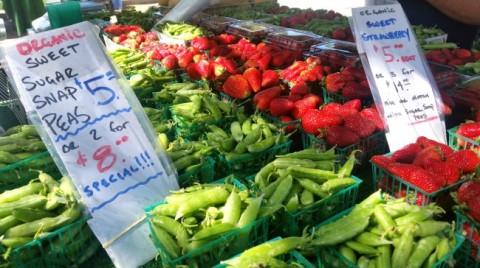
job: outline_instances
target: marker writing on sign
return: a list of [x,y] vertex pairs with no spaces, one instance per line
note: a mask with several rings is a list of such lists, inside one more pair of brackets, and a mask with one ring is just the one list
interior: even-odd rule
[[19,42],[16,46],[18,53],[24,56],[28,55],[35,51],[37,52],[49,47],[53,47],[62,43],[65,42],[77,39],[80,39],[86,36],[80,29],[74,29],[70,31],[67,27],[63,31],[63,32],[39,39],[35,38],[30,39],[28,42]]
[[361,34],[362,40],[366,42],[369,41],[390,40],[400,39],[404,39],[406,38],[409,42],[410,40],[410,31],[407,27],[405,30],[400,30],[392,31],[385,33],[371,34],[367,33],[363,33]]
[[83,190],[87,197],[91,197],[96,193],[100,193],[104,189],[111,187],[111,185],[116,183],[120,181],[124,181],[138,172],[146,168],[154,167],[154,163],[152,162],[148,152],[145,151],[137,156],[133,157],[135,160],[134,164],[123,160],[120,162],[123,163],[124,167],[120,172],[111,173],[103,178],[93,181],[90,185],[86,185]]
[[46,76],[43,78],[36,79],[29,76],[26,76],[21,79],[22,83],[24,84],[27,91],[32,91],[37,88],[37,86],[41,87],[53,85],[57,85],[59,83],[64,82],[70,78],[74,78],[78,76],[78,73],[74,72],[72,68],[68,67],[61,71],[55,71],[54,75],[50,76]]
[[377,9],[361,11],[360,14],[362,16],[379,15],[383,14],[394,13],[396,12],[394,8],[387,7],[385,8]]
[[71,55],[73,52],[73,54],[77,54],[77,52],[76,47],[80,45],[79,43],[74,43],[76,44],[69,45],[65,47],[59,48],[58,53],[52,52],[54,51],[48,52],[46,56],[44,55],[43,55],[39,57],[28,57],[25,61],[26,64],[29,69],[38,67],[38,66],[52,62],[57,60],[63,57],[67,57]]

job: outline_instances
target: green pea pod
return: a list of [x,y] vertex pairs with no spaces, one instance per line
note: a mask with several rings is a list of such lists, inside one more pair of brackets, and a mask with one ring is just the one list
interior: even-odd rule
[[388,235],[392,235],[395,230],[397,226],[396,222],[394,221],[381,205],[376,205],[373,212],[376,220],[381,227]]
[[321,186],[315,182],[309,179],[302,179],[296,178],[296,179],[300,184],[303,187],[314,194],[322,199],[326,198],[330,196],[327,192],[322,191]]
[[334,160],[338,157],[335,153],[334,148],[332,148],[324,152],[321,152],[314,149],[304,149],[304,150],[291,153],[282,155],[277,155],[277,158],[292,158],[303,159],[307,159],[315,161],[330,160]]
[[390,268],[391,266],[391,252],[392,250],[391,245],[382,245],[377,247],[377,251],[379,252],[379,256],[377,258],[377,267],[386,268]]
[[12,211],[12,215],[17,219],[23,222],[28,222],[40,219],[47,217],[54,217],[55,215],[54,213],[46,211],[41,209],[35,208],[17,208]]
[[172,218],[167,216],[156,216],[150,220],[155,225],[162,228],[164,230],[171,235],[176,238],[177,241],[179,246],[183,248],[184,247],[188,244],[189,240],[189,235],[187,231],[180,222],[176,221]]
[[347,246],[342,244],[343,245],[340,245],[338,250],[339,250],[340,255],[342,255],[342,256],[353,264],[355,265],[357,262],[357,258],[355,253],[354,250]]
[[370,246],[376,246],[389,245],[393,244],[391,240],[386,239],[380,235],[375,234],[371,232],[365,231],[367,232],[362,232],[362,233],[355,237],[355,241]]
[[213,116],[214,120],[218,120],[222,119],[222,114],[218,106],[214,103],[206,96],[205,95],[202,99],[203,102],[205,106],[212,116]]
[[175,240],[162,228],[160,226],[154,225],[153,224],[152,230],[153,228],[153,233],[158,242],[162,245],[162,249],[167,253],[169,257],[173,259],[178,258],[181,254],[181,250],[179,246]]
[[334,194],[355,184],[359,182],[358,181],[352,178],[348,177],[349,178],[337,178],[325,181],[322,185],[321,188],[322,191],[333,195]]
[[435,249],[440,240],[439,236],[433,235],[432,236],[428,236],[420,239],[417,243],[417,245],[412,253],[408,259],[407,263],[407,267],[416,268],[420,268],[425,261]]
[[275,144],[276,137],[275,136],[271,136],[265,139],[252,144],[247,145],[247,151],[251,153],[261,152],[270,148]]
[[269,197],[267,201],[267,205],[272,206],[276,204],[282,204],[287,196],[293,184],[293,178],[292,176],[288,176],[286,177],[278,180],[280,180],[281,181],[276,188],[273,194]]
[[360,254],[365,255],[374,256],[378,255],[378,251],[374,248],[370,246],[351,240],[350,241],[346,241],[345,244],[347,246]]
[[247,118],[242,124],[241,129],[242,127],[242,133],[245,135],[247,135],[252,131],[251,126],[252,126],[252,122],[250,118]]
[[0,235],[2,235],[10,228],[22,223],[22,222],[12,215],[10,215],[0,219]]
[[247,146],[256,142],[261,138],[262,131],[261,127],[257,127],[259,128],[254,129],[247,135],[245,137],[242,142]]
[[287,168],[288,174],[292,175],[295,178],[305,178],[310,179],[318,183],[322,183],[328,180],[338,178],[338,176],[335,172],[331,171],[323,170],[319,170],[314,168],[310,168],[298,166],[291,166]]
[[303,190],[300,197],[300,203],[304,206],[308,206],[314,203],[314,198],[313,193],[306,189],[303,189]]
[[241,126],[239,121],[235,121],[231,123],[230,128],[230,132],[237,143],[239,143],[243,140],[244,136],[242,131]]
[[402,234],[398,243],[398,244],[393,243],[395,246],[392,255],[392,268],[402,268],[406,267],[407,263],[408,260],[412,252],[412,247],[414,240],[413,232],[414,230],[414,226],[410,224],[410,227]]
[[13,249],[18,248],[32,241],[33,239],[33,237],[16,237],[12,238],[6,238],[0,239],[0,243],[6,247],[8,248],[12,248]]

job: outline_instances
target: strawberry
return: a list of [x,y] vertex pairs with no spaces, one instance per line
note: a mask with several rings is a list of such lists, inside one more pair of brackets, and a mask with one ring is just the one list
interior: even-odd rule
[[394,194],[394,197],[398,199],[399,198],[406,198],[407,201],[411,204],[415,204],[419,206],[422,206],[423,204],[424,196],[421,192],[417,191],[412,191],[412,190],[407,193],[408,192],[404,189],[402,189],[400,190]]
[[283,115],[284,116],[280,116],[279,118],[282,123],[286,124],[285,132],[290,133],[296,130],[296,123],[291,121],[294,121],[294,119],[289,116]]
[[474,197],[467,201],[467,205],[469,209],[469,214],[476,222],[480,222],[480,195],[478,195]]
[[361,101],[360,99],[352,99],[350,100],[349,100],[344,103],[343,104],[344,107],[357,110],[358,111],[360,111],[362,106]]
[[244,64],[243,66],[246,68],[255,68],[259,66],[258,63],[258,61],[253,59],[248,59]]
[[462,150],[457,151],[447,157],[446,161],[451,163],[455,165],[461,170],[463,174],[469,173],[473,173],[477,167],[480,163],[480,159],[476,153],[470,150],[466,149],[462,149]]
[[346,34],[344,30],[340,28],[336,28],[332,33],[332,38],[334,39],[341,40],[345,40],[346,38]]
[[458,49],[453,49],[452,53],[456,58],[460,59],[471,58],[472,56],[472,54],[470,50],[462,48],[456,48]]
[[[470,140],[475,141],[476,141],[480,140],[480,122],[468,122],[460,124],[455,133],[459,136],[470,139]],[[471,141],[470,142],[463,139],[459,137],[457,137],[457,141],[460,147],[463,148],[469,148],[471,144]]]
[[437,146],[441,150],[444,155],[445,158],[452,154],[454,150],[447,145],[434,140],[426,137],[424,136],[420,136],[418,137],[417,138],[416,143],[423,148],[427,148],[431,146]]
[[252,89],[252,91],[256,93],[256,92],[260,91],[260,90],[262,86],[261,84],[262,76],[261,72],[258,69],[254,68],[249,68],[244,71],[243,76],[248,82],[250,86]]
[[386,126],[382,118],[377,110],[373,108],[365,108],[360,111],[360,115],[374,122],[376,127],[376,130],[380,131],[384,131]]
[[457,191],[457,199],[459,203],[465,203],[474,197],[480,195],[480,181],[472,180],[470,180],[460,185],[460,186]]
[[186,51],[179,54],[177,54],[178,63],[179,67],[184,68],[190,63],[194,61],[193,60],[194,53],[193,53],[189,51]]
[[214,61],[210,63],[210,66],[211,72],[215,78],[217,78],[223,75],[226,71],[225,67],[220,64],[220,63]]
[[422,149],[418,144],[414,143],[411,143],[404,146],[392,154],[392,159],[397,162],[401,163],[412,164],[415,158],[415,157]]
[[425,168],[428,161],[432,159],[435,159],[443,162],[444,156],[442,152],[438,146],[431,146],[421,150],[421,151],[417,153],[414,159],[413,164]]
[[470,253],[473,258],[472,260],[476,260],[478,264],[478,257],[479,259],[478,252],[478,247],[480,244],[480,236],[476,227],[474,226],[469,222],[465,222],[463,225],[463,229],[462,233],[465,237],[470,238],[464,243],[468,243],[467,245],[471,246],[471,250]]
[[209,78],[211,73],[210,62],[206,60],[202,60],[197,63],[196,68],[197,72],[204,78]]
[[291,52],[287,50],[283,50],[272,55],[271,66],[274,67],[281,67],[285,65],[285,63],[290,56],[291,54]]
[[168,55],[161,60],[161,64],[168,70],[172,70],[178,68],[178,62],[176,56],[172,55]]
[[371,93],[370,89],[362,86],[358,83],[353,81],[350,81],[346,82],[341,90],[341,95],[348,99],[354,99],[356,98],[363,99],[371,97]]
[[287,96],[291,101],[295,102],[299,100],[303,99],[303,96],[297,95],[289,95]]
[[441,189],[441,186],[437,182],[434,175],[428,171],[420,167],[410,164],[406,164],[396,163],[388,166],[388,171],[402,179],[429,193],[437,191]]
[[323,99],[318,95],[314,93],[309,93],[305,95],[304,94],[303,98],[307,98],[311,100],[316,102],[316,105],[317,107],[323,104]]
[[366,138],[375,132],[376,127],[373,121],[367,119],[361,116],[357,113],[346,116],[344,117],[343,118],[344,122],[344,126],[348,128],[354,132],[361,138]]
[[370,161],[380,167],[384,169],[386,169],[389,164],[395,163],[395,161],[392,157],[384,155],[375,155],[371,157]]
[[232,74],[236,73],[237,69],[236,63],[232,60],[220,56],[215,59],[215,62],[217,62],[221,64],[230,74]]
[[305,132],[309,134],[312,134],[316,136],[320,133],[321,130],[327,129],[331,126],[338,125],[342,124],[342,120],[339,116],[326,114],[321,110],[315,109],[311,109],[306,111],[301,121],[302,127]]
[[261,86],[265,88],[266,88],[278,85],[280,80],[279,77],[279,75],[276,71],[272,70],[267,70],[262,73],[262,79]]
[[281,95],[282,91],[283,91],[282,87],[278,86],[274,86],[261,91],[255,94],[253,98],[253,100],[256,105],[257,109],[262,110],[260,111],[265,111],[269,109],[270,101],[275,98]]
[[341,105],[340,105],[337,110],[336,113],[338,115],[343,119],[350,116],[355,115],[360,113],[355,109],[351,108]]
[[348,75],[352,75],[355,79],[357,81],[365,81],[367,80],[366,75],[362,68],[356,68],[352,66],[348,66],[341,71],[342,74]]
[[244,99],[250,96],[251,92],[251,90],[247,80],[240,74],[235,74],[237,75],[233,75],[229,76],[223,85],[223,92],[229,96],[236,99]]
[[289,99],[285,97],[279,97],[271,100],[269,106],[269,110],[271,115],[276,116],[280,116],[289,114],[292,109],[293,111],[294,106],[294,102]]
[[260,70],[264,70],[263,71],[267,70],[270,65],[271,59],[272,59],[272,55],[268,54],[257,60],[258,68],[259,66]]
[[196,65],[198,64],[191,62],[193,63],[188,64],[185,69],[188,77],[194,80],[201,80],[202,77],[201,76],[196,69]]
[[211,48],[211,44],[209,39],[205,36],[197,36],[192,39],[190,45],[193,47],[198,49],[199,50],[208,50]]
[[336,73],[328,74],[325,80],[325,86],[327,90],[336,93],[340,91],[345,85],[346,81],[354,81],[354,77],[351,75],[346,75],[339,72]]
[[398,163],[392,163],[394,164],[389,164],[386,168],[387,171],[396,176],[400,178],[406,178],[412,174],[414,170],[423,169],[420,167],[412,164]]
[[293,95],[298,95],[303,96],[309,93],[310,91],[310,89],[306,82],[300,82],[298,83],[297,83],[293,86],[290,89],[290,94]]
[[[325,134],[325,141],[331,146],[336,146],[341,148],[344,147],[349,146],[358,142],[359,142],[360,138],[356,133],[345,127],[340,125],[333,125],[328,128]],[[303,124],[303,119],[302,122]]]
[[237,39],[235,35],[229,34],[220,34],[218,37],[218,41],[222,44],[228,45],[229,44],[233,44],[237,42]]
[[455,184],[460,178],[460,169],[455,165],[451,163],[434,159],[430,159],[427,163],[425,169],[433,173],[441,185],[448,185]]
[[314,76],[315,74],[316,80],[320,81],[324,78],[325,74],[321,65],[316,65],[312,67],[310,71]]
[[312,97],[304,97],[304,98],[298,101],[294,102],[294,107],[292,111],[292,114],[295,119],[302,119],[306,112],[311,109],[316,109],[318,106],[318,101],[316,98]]
[[327,113],[334,114],[338,114],[338,111],[341,109],[342,105],[342,104],[334,102],[329,102],[331,103],[327,103],[322,106],[322,110]]

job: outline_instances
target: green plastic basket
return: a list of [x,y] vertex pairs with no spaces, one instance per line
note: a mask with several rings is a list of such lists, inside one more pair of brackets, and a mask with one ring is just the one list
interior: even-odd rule
[[82,16],[80,3],[77,1],[70,1],[66,2],[48,4],[46,7],[51,26],[54,29],[82,22]]
[[[458,267],[463,267],[480,268],[480,251],[478,251],[480,244],[480,242],[473,239],[474,233],[474,229],[480,230],[480,225],[475,221],[469,217],[465,216],[461,211],[455,210],[456,218],[456,225],[457,231],[465,236],[465,241],[455,254],[455,260],[457,261]],[[464,230],[464,224],[470,224],[470,231]]]
[[[456,134],[458,127],[455,127],[448,130],[448,139],[449,147],[453,148],[455,150],[465,149],[474,148],[480,148],[480,142],[464,137],[460,135]],[[464,141],[464,144],[460,145],[459,143],[459,139]],[[477,153],[480,158],[480,150],[477,150]]]
[[34,268],[43,267],[74,267],[81,264],[96,253],[100,246],[100,244],[87,223],[88,217],[84,217],[76,222],[57,230],[41,238],[35,240],[19,248],[12,250],[9,257],[9,260],[13,267],[30,267]]
[[289,122],[282,122],[278,117],[274,116],[271,115],[265,112],[261,112],[262,117],[263,117],[270,122],[282,128],[286,128],[292,126],[292,128],[296,129],[300,129],[301,127],[301,120],[299,119],[297,120],[293,120]]
[[[159,263],[160,267],[212,267],[218,264],[222,260],[228,259],[251,247],[267,241],[268,227],[268,222],[266,217],[264,217],[255,221],[243,228],[232,231],[223,235],[219,238],[210,242],[203,246],[178,258],[172,258],[167,252],[163,244],[157,239],[155,235],[151,236],[154,244],[160,257]],[[250,233],[246,243],[244,241],[241,246],[237,242],[240,235],[247,230]],[[145,211],[148,219],[152,217],[149,212],[159,205],[166,204],[165,202],[160,202],[146,208]],[[151,220],[148,220],[150,230],[153,234],[153,228]]]
[[42,152],[13,164],[0,168],[0,192],[13,189],[27,184],[31,180],[38,177],[39,171],[41,171],[50,175],[56,179],[60,179],[62,176],[48,151]]
[[[360,149],[362,153],[356,155],[360,163],[367,163],[370,158],[374,155],[387,153],[388,149],[388,145],[384,131],[377,131],[368,137],[359,141],[359,142],[343,148],[335,147],[335,152],[339,157],[339,161],[340,165],[344,164],[348,158],[350,152]],[[329,149],[333,146],[328,145],[324,140],[316,138],[313,134],[309,134],[302,130],[302,141],[304,149],[311,148],[318,149],[324,151]]]
[[217,169],[221,175],[225,176],[229,174],[234,174],[240,178],[244,178],[248,176],[256,173],[263,167],[267,164],[275,159],[276,155],[279,155],[288,153],[290,149],[291,142],[290,140],[284,143],[274,146],[266,150],[260,152],[252,153],[246,153],[231,160],[227,160],[224,155],[220,154],[217,155],[218,160],[217,165]]
[[204,162],[200,168],[196,170],[182,174],[180,174],[178,178],[178,182],[181,188],[187,187],[192,185],[196,183],[211,183],[214,178],[214,169],[215,163],[214,159],[210,157],[206,157]]
[[[444,197],[448,198],[451,191],[455,191],[466,179],[462,179],[455,183],[442,188],[440,190],[430,193],[429,193],[406,181],[389,172],[388,171],[372,162],[371,161],[372,170],[374,191],[380,189],[384,192],[394,196],[400,192],[400,191],[405,190],[405,192],[410,194],[411,198],[406,198],[409,203],[420,205],[423,206],[437,201],[439,198]],[[417,196],[421,196],[421,200],[417,200]],[[387,156],[391,156],[391,153],[388,153]]]
[[[278,256],[277,259],[281,260],[294,267],[313,268],[318,267],[314,265],[297,251],[293,250],[285,254]],[[225,264],[218,264],[213,267],[214,268],[225,268],[228,266]],[[281,239],[281,237],[277,237],[268,241],[266,242],[276,241]]]

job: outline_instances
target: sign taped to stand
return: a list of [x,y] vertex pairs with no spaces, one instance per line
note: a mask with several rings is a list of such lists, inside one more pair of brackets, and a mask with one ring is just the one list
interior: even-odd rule
[[[112,244],[106,248],[116,267],[131,267],[143,264],[155,257],[156,251],[152,243],[147,243],[149,234],[148,226],[144,222],[132,228],[134,224],[144,217],[144,207],[164,199],[172,189],[177,189],[178,185],[167,160],[162,158],[162,152],[152,146],[153,132],[139,103],[124,77],[120,75],[111,63],[97,35],[90,23],[84,22],[70,26],[18,39],[4,45],[3,50],[9,73],[15,82],[17,90],[31,120],[38,126],[43,125],[43,138],[49,146],[50,151],[61,160],[63,173],[71,178],[92,216],[88,223],[102,244]],[[125,230],[130,230],[121,237]]]
[[390,151],[395,151],[407,144],[414,142],[418,136],[423,136],[446,144],[446,130],[440,96],[435,82],[420,49],[402,8],[399,4],[386,5],[370,6],[352,9],[352,25],[361,59],[364,66],[375,103],[387,126],[386,135]]

